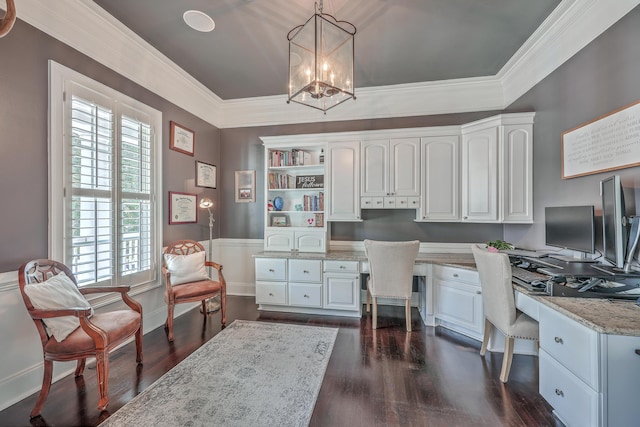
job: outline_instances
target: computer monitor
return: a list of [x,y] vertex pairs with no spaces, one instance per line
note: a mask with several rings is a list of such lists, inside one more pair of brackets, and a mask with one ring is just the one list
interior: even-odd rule
[[623,269],[625,261],[625,250],[627,246],[627,237],[624,195],[619,175],[615,175],[601,181],[602,209],[603,235],[603,253],[604,259],[611,263],[616,268]]
[[595,232],[594,209],[593,205],[585,206],[572,206],[550,207],[545,207],[545,242],[547,246],[552,246],[580,252],[583,257],[579,258],[551,255],[551,257],[567,261],[586,261],[584,254],[593,254],[595,251]]

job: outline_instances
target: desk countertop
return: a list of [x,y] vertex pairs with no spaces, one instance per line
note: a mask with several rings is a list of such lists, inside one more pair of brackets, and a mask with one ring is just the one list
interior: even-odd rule
[[[522,286],[514,284],[514,288],[553,309],[600,333],[619,335],[640,336],[640,308],[633,301],[621,300],[612,301],[608,299],[591,298],[553,297],[530,291]],[[367,258],[363,251],[330,251],[326,253],[298,253],[276,252],[261,252],[255,255],[256,258],[278,258],[340,260],[367,261]],[[464,253],[420,253],[415,263],[430,263],[467,269],[475,270],[475,263],[472,254]]]

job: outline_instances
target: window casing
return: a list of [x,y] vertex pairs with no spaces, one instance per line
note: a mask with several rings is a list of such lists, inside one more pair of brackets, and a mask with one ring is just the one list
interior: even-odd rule
[[161,113],[141,103],[58,64],[50,61],[50,205],[50,257],[61,260],[72,269],[80,285],[94,285],[117,284],[138,285],[155,281],[160,250],[161,211],[158,205],[160,152],[156,141],[160,139]]

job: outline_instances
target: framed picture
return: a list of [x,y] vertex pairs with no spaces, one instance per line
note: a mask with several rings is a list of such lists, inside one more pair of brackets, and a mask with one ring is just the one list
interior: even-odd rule
[[216,166],[204,162],[196,161],[196,186],[201,187],[211,188],[216,189]]
[[197,195],[188,193],[174,192],[169,191],[169,224],[180,224],[197,223]]
[[324,227],[324,214],[322,213],[316,213],[315,216],[315,226],[318,227]]
[[289,219],[287,215],[273,215],[271,218],[271,226],[276,227],[285,227],[289,225]]
[[170,149],[192,156],[194,155],[195,133],[189,129],[172,121],[170,123]]
[[235,171],[235,203],[246,203],[255,202],[255,170],[249,170],[245,171]]

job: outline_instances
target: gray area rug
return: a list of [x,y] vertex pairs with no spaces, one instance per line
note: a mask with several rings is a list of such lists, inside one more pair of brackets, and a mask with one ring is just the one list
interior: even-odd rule
[[338,328],[329,328],[236,320],[230,325],[163,376],[102,423],[102,427],[131,426],[308,426],[337,334]]

